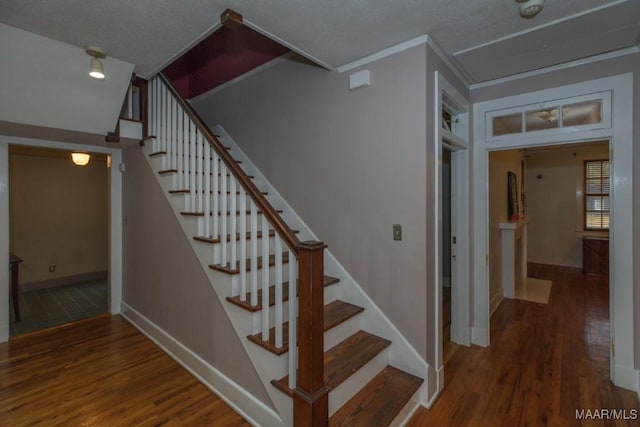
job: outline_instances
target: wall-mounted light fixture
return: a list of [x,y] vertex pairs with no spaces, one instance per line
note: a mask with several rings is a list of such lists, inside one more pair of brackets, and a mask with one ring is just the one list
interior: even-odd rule
[[106,57],[106,53],[99,48],[93,46],[89,46],[85,48],[87,54],[92,57],[90,64],[90,68],[89,75],[96,79],[104,79],[105,76],[101,59]]
[[72,160],[74,164],[82,166],[89,164],[90,156],[88,153],[78,152],[72,152],[71,155]]

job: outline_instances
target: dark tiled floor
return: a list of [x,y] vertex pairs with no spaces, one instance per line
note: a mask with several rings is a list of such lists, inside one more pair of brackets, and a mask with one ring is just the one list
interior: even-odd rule
[[20,293],[20,307],[21,321],[15,322],[13,309],[11,306],[10,331],[10,336],[39,330],[66,323],[96,316],[107,312],[108,303],[107,280],[102,280],[25,292]]

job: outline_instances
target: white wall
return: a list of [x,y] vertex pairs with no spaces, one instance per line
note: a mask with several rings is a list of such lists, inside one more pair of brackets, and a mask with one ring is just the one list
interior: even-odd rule
[[583,219],[581,206],[582,198],[581,193],[583,178],[583,160],[609,158],[608,143],[593,143],[588,146],[557,148],[540,151],[528,151],[526,155],[527,211],[529,220],[528,247],[528,258],[530,262],[582,268],[582,239],[575,233],[583,230]]
[[[520,150],[509,150],[505,151],[497,151],[489,153],[489,247],[490,301],[492,301],[496,295],[502,292],[501,285],[501,248],[499,223],[508,221],[508,185],[507,172],[513,172],[517,175],[518,194],[520,194],[522,184],[521,167],[522,154]],[[522,211],[522,207],[519,199],[518,203],[520,211]]]
[[[33,148],[14,153],[10,149],[9,164],[10,212],[10,250],[25,260],[20,266],[20,283],[24,284],[97,272],[107,272],[108,265],[108,174],[104,155],[94,155],[88,166],[75,166],[66,152]],[[51,273],[48,268],[51,263],[55,265],[55,272]]]

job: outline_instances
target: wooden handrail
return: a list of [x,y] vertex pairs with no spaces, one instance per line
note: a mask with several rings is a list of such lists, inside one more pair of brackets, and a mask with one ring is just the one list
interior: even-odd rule
[[237,180],[244,188],[262,213],[291,250],[297,255],[301,245],[301,243],[289,226],[284,222],[280,216],[267,200],[262,193],[248,177],[215,135],[211,132],[206,124],[188,103],[183,99],[163,73],[158,73],[159,76],[172,94],[190,118],[196,125],[198,129],[223,161],[226,166]]
[[[324,382],[324,346],[323,342],[324,330],[324,288],[323,253],[326,246],[323,242],[311,241],[300,242],[293,232],[225,148],[216,135],[211,132],[206,124],[187,102],[183,99],[165,76],[159,72],[159,77],[179,104],[235,178],[245,190],[276,232],[295,255],[298,262],[298,325],[296,333],[298,356],[296,383],[294,391],[294,426],[317,427],[326,426],[328,422],[328,392]],[[289,350],[295,351],[295,347]]]

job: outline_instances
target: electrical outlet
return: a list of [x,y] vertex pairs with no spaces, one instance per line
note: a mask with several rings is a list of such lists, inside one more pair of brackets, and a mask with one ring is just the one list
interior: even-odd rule
[[393,239],[397,241],[401,241],[402,239],[402,228],[400,224],[394,224],[393,227]]
[[56,267],[55,264],[50,264],[49,267],[49,272],[51,273],[55,272]]

